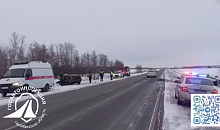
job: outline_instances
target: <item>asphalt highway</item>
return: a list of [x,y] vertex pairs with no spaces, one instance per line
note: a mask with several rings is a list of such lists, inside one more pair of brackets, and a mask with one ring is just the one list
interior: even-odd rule
[[[89,87],[67,92],[46,96],[45,96],[47,103],[45,106],[46,110],[46,114],[41,123],[36,126],[31,130],[148,130],[152,122],[153,113],[161,111],[162,107],[158,107],[158,110],[155,110],[155,105],[158,97],[159,89],[164,83],[157,80],[163,73],[163,69],[157,73],[157,78],[147,78],[145,74],[138,76],[126,78],[125,79]],[[15,121],[20,119],[3,119],[2,117],[11,113],[11,112],[7,110],[7,106],[0,106],[0,130],[22,130],[25,128],[15,127]],[[159,129],[163,116],[158,116],[159,118],[155,122],[157,127],[159,127],[154,129]],[[36,120],[34,120],[25,125],[35,124]]]

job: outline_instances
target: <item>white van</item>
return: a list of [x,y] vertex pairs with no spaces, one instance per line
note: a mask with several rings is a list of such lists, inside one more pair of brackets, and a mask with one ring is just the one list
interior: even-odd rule
[[50,87],[52,87],[54,84],[54,76],[52,68],[50,64],[48,63],[44,63],[40,61],[31,61],[33,62],[28,62],[16,63],[12,66],[9,69],[0,81],[0,94],[1,92],[4,98],[7,94],[8,93],[12,93],[18,88],[22,86],[31,86],[41,90],[45,92],[49,91]]

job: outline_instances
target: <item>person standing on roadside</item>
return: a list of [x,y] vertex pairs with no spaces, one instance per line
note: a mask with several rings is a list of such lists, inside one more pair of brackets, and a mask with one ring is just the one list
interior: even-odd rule
[[113,76],[114,74],[112,70],[111,70],[110,74],[111,80],[113,80]]
[[102,69],[100,72],[100,81],[103,81],[104,73],[104,71]]
[[92,74],[90,70],[88,74],[89,80],[90,84],[92,79]]
[[64,77],[63,73],[63,71],[60,75],[60,85],[63,86],[64,79],[63,75]]

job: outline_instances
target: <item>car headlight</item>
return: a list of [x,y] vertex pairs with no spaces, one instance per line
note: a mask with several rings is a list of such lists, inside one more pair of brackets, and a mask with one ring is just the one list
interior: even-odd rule
[[14,84],[13,82],[13,86],[19,86],[19,82],[15,82]]

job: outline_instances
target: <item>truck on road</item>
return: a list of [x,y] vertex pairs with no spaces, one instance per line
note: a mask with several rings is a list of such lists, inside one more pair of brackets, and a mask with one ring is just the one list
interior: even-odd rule
[[130,68],[127,66],[123,67],[125,68],[121,68],[122,72],[123,72],[124,76],[130,76]]

